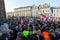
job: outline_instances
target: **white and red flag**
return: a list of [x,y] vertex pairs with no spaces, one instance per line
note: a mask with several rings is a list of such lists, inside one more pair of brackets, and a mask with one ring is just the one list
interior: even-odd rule
[[54,18],[50,17],[49,16],[48,21],[53,21],[53,19]]
[[46,19],[46,15],[42,13],[40,15],[40,21],[45,21]]

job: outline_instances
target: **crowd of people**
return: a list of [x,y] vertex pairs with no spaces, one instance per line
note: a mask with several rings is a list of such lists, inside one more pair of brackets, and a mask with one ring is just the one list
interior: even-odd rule
[[20,17],[20,18],[6,19],[2,21],[4,22],[0,22],[0,40],[60,40],[60,22],[54,21],[40,21],[40,19],[38,18],[24,17]]

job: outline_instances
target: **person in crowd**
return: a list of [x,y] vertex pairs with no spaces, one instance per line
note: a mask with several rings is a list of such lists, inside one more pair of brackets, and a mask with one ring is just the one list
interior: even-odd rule
[[[60,22],[57,22],[57,21],[47,21],[45,22],[45,21],[42,22],[42,21],[41,22],[39,18],[35,18],[35,17],[15,17],[16,18],[8,19],[6,20],[5,18],[4,20],[0,21],[0,33],[2,33],[2,34],[7,34],[8,35],[8,40],[59,40],[60,39]],[[4,38],[6,38],[6,40],[7,40],[7,38],[5,37]],[[46,30],[48,30],[47,32]],[[5,36],[5,35],[2,35]],[[3,39],[0,39],[3,40]],[[10,33],[10,32],[12,32]],[[46,34],[46,36],[45,35]],[[1,38],[1,37],[0,38]],[[3,37],[2,37],[3,38]]]
[[29,38],[29,31],[28,30],[24,30],[23,33],[23,40],[28,40]]
[[51,40],[51,37],[49,32],[45,29],[42,33],[42,35],[44,38],[44,40]]
[[55,30],[56,35],[57,39],[57,40],[60,39],[60,27],[59,29],[60,26],[58,26]]
[[51,26],[49,31],[51,35],[51,40],[58,40],[56,38],[56,34],[54,30],[53,26]]
[[37,36],[36,32],[34,32],[30,33],[30,37],[29,35],[30,40],[38,40],[38,36]]
[[17,34],[18,32],[15,28],[13,31],[13,35],[15,39],[17,38]]
[[23,36],[22,32],[18,32],[17,37],[17,39],[15,40],[23,40]]

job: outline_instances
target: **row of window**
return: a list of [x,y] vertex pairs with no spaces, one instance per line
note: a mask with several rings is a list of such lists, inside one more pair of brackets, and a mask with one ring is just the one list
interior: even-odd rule
[[60,10],[53,10],[53,12],[59,12]]
[[[52,12],[49,10],[40,10],[41,13]],[[32,10],[27,9],[29,10],[22,9],[24,10],[19,10],[17,11],[24,12],[28,12]],[[53,12],[60,12],[60,10],[53,10]]]
[[[53,16],[58,16],[58,14],[54,14]],[[50,15],[48,14],[47,14],[48,16]],[[51,16],[52,16],[52,15],[51,14]]]
[[26,12],[24,12],[20,13],[22,12],[17,12],[19,13],[15,15],[26,15],[31,13],[29,12],[24,13]]
[[23,8],[19,9],[15,9],[19,11],[31,10],[31,8]]
[[[40,12],[44,13],[45,12],[50,12],[50,10],[40,10]],[[60,12],[60,10],[53,10],[53,12]]]
[[45,12],[49,12],[51,10],[40,10],[40,12],[44,13]]
[[54,16],[58,16],[58,14],[54,14]]

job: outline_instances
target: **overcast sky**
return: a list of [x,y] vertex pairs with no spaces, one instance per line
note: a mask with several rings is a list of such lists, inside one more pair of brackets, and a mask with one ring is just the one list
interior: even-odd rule
[[6,12],[9,12],[14,10],[14,8],[25,6],[30,6],[34,4],[38,6],[38,5],[46,3],[50,3],[51,6],[59,6],[60,4],[60,0],[5,0],[5,4]]

